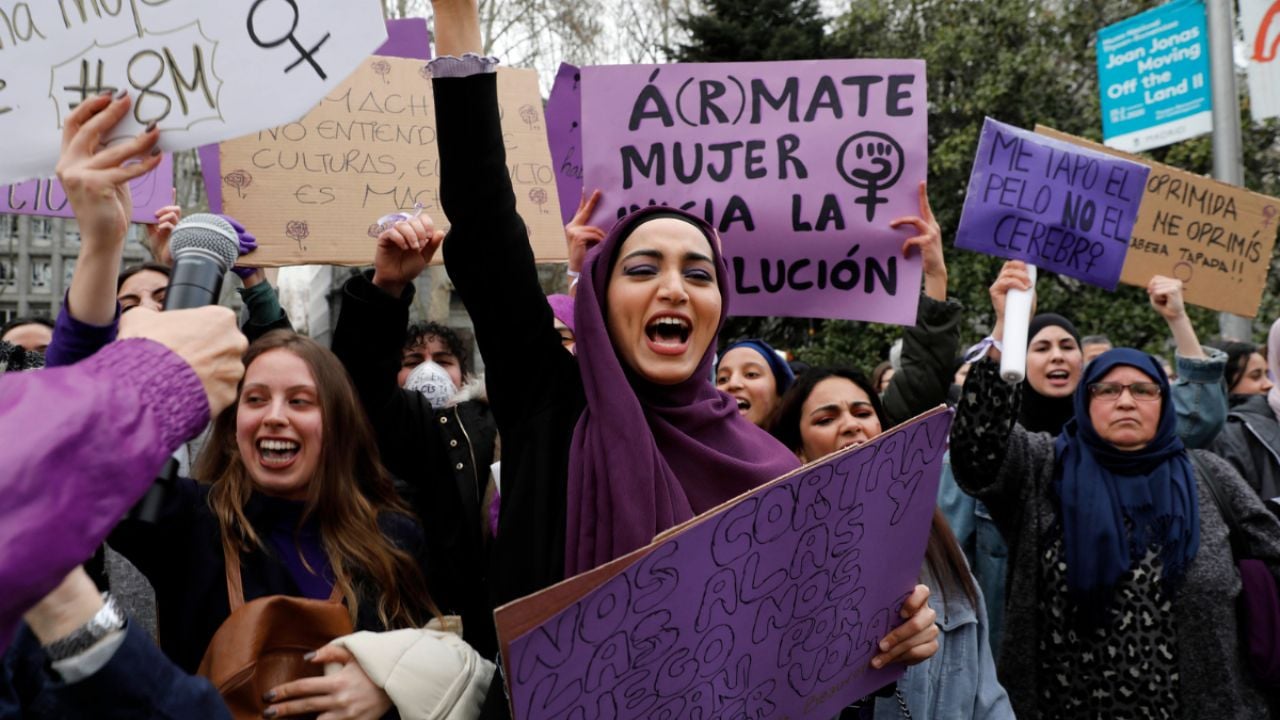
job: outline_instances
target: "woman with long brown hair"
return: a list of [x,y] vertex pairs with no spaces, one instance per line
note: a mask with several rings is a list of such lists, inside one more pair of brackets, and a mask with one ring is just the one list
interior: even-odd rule
[[[244,359],[246,371],[237,402],[217,418],[196,470],[203,483],[179,478],[166,492],[156,523],[126,519],[109,541],[146,574],[156,588],[162,648],[187,672],[196,671],[216,631],[231,614],[228,577],[239,574],[244,602],[271,595],[342,600],[356,630],[380,631],[421,626],[438,613],[428,593],[420,564],[425,553],[422,532],[394,491],[349,380],[337,358],[310,339],[285,331],[273,331],[251,345]],[[362,716],[377,717],[390,708],[390,700],[352,665],[348,690],[366,705]],[[335,687],[314,702],[335,707],[338,681],[328,683]]]

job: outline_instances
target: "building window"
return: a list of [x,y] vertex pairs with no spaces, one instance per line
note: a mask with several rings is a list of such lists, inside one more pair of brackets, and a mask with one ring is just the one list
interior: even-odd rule
[[62,287],[66,290],[70,288],[72,278],[76,262],[76,258],[64,258],[63,263],[63,282]]
[[15,238],[19,230],[19,217],[16,215],[8,215],[6,216],[0,216],[0,235],[7,235]]
[[53,231],[53,222],[51,218],[44,217],[32,218],[32,236],[36,241],[47,242],[51,240]]
[[0,257],[0,287],[10,287],[16,284],[17,259],[12,255],[7,257]]
[[31,271],[31,291],[38,293],[47,293],[51,292],[52,281],[53,277],[52,268],[52,261],[48,258],[32,258],[30,263]]

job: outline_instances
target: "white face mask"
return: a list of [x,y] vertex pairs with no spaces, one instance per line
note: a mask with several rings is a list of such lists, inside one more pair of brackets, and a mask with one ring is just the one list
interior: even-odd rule
[[432,361],[426,361],[413,369],[405,384],[405,388],[422,393],[426,397],[433,408],[438,409],[445,406],[458,391],[447,372],[439,365]]

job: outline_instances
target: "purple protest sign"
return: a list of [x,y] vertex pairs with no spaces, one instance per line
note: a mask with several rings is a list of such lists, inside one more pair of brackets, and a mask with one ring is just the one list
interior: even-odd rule
[[[56,179],[28,181],[12,185],[0,185],[0,214],[12,214],[72,218],[74,214],[61,185]],[[154,170],[129,182],[133,204],[131,222],[154,224],[156,220],[155,212],[163,207],[173,204],[173,163],[171,155],[165,154],[160,163]]]
[[986,117],[955,242],[958,247],[1010,259],[1017,259],[1112,291],[1118,283],[1149,171],[1147,166],[1010,126]]
[[[425,18],[386,19],[386,24],[388,39],[371,55],[427,60],[431,60],[430,33]],[[221,162],[218,144],[200,146],[197,152],[200,160],[201,171],[211,212],[219,213],[223,212],[223,177],[221,173]]]
[[[870,443],[836,453],[700,516],[614,564],[619,571],[591,579],[591,589],[560,603],[564,590],[597,570],[499,609],[496,613],[514,716],[517,720],[562,718],[833,717],[853,701],[902,676],[901,664],[874,671],[869,664],[880,640],[898,624],[901,605],[916,584],[928,536],[952,413],[940,409],[885,433]],[[513,638],[506,634],[525,621],[532,628]]]
[[902,245],[915,228],[888,226],[897,217],[919,215],[918,186],[927,173],[926,65],[921,60],[829,60],[811,61],[589,67],[583,69],[584,185],[605,192],[592,223],[606,228],[629,210],[654,203],[679,206],[706,217],[721,233],[734,277],[733,314],[839,318],[914,324],[921,273],[920,257],[902,258]]
[[579,68],[567,63],[561,63],[544,112],[546,120],[549,146],[552,157],[563,223],[567,225],[576,212],[583,191],[581,127],[582,112]]

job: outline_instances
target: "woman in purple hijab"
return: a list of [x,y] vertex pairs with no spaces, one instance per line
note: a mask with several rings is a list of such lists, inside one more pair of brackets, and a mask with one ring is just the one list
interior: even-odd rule
[[[588,257],[573,309],[578,358],[563,348],[548,301],[542,293],[526,227],[517,212],[499,117],[494,60],[471,55],[481,47],[474,5],[461,0],[436,0],[438,56],[432,66],[440,162],[442,208],[452,224],[443,246],[446,268],[474,323],[476,341],[485,362],[489,398],[503,442],[501,523],[489,569],[490,597],[495,606],[535,592],[643,546],[665,530],[796,468],[797,460],[784,446],[738,415],[736,403],[709,383],[716,336],[729,310],[729,274],[714,231],[697,216],[665,208],[644,208],[621,219]],[[927,590],[919,586],[903,608],[911,618],[886,639],[888,649],[874,662],[919,662],[936,651],[934,615],[927,607]],[[404,255],[431,255],[435,242],[406,237]]]

